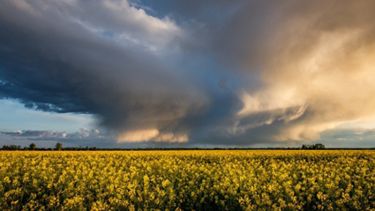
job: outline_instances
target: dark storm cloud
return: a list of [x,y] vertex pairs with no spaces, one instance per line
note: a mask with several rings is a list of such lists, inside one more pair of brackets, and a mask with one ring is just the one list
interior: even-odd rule
[[[237,116],[232,116],[233,122],[225,127],[231,131],[238,131],[228,136],[221,136],[228,140],[232,137],[240,143],[250,143],[248,139],[265,141],[274,140],[317,140],[322,132],[336,128],[340,125],[363,119],[374,119],[375,115],[373,95],[375,94],[375,87],[368,79],[374,77],[375,33],[374,14],[375,2],[366,0],[358,2],[348,1],[300,1],[288,0],[281,3],[277,1],[237,1],[225,10],[226,2],[220,2],[213,7],[221,15],[218,22],[213,21],[203,15],[197,15],[200,11],[207,14],[208,8],[198,2],[194,6],[198,8],[181,15],[204,23],[200,26],[205,26],[204,37],[206,42],[197,48],[203,48],[218,61],[225,65],[231,74],[246,75],[248,83],[241,83],[243,92],[242,99],[244,106]],[[225,133],[221,130],[214,135]],[[182,9],[175,5],[177,11]],[[173,8],[168,11],[173,13]]]
[[[302,1],[288,0],[281,3],[277,1],[204,1],[189,1],[189,5],[166,0],[151,6],[158,15],[169,14],[190,30],[191,35],[199,35],[199,41],[192,42],[186,48],[197,49],[206,53],[233,75],[241,75],[248,83],[242,83],[238,90],[243,90],[242,100],[244,104],[239,116],[234,113],[211,129],[215,131],[206,139],[218,142],[222,138],[228,142],[232,138],[239,143],[248,143],[258,140],[262,141],[277,140],[317,140],[322,132],[333,129],[342,124],[362,119],[374,118],[375,114],[373,96],[375,92],[374,85],[367,79],[373,77],[375,34],[374,14],[375,2],[367,0],[358,2],[348,1]],[[228,131],[238,131],[227,135]]]
[[[174,75],[172,68],[161,63],[155,55],[137,46],[121,46],[122,43],[108,40],[76,23],[80,18],[68,16],[63,11],[71,8],[66,5],[47,5],[58,11],[41,10],[42,4],[37,1],[30,2],[30,8],[24,11],[15,6],[19,1],[2,2],[1,21],[1,77],[4,82],[0,91],[4,97],[18,98],[28,106],[44,110],[52,110],[60,112],[85,112],[99,114],[106,123],[117,125],[116,120],[112,124],[111,119],[119,115],[123,117],[129,116],[131,112],[139,111],[152,113],[157,112],[164,113],[171,108],[177,112],[183,112],[185,106],[191,105],[183,101],[191,95],[199,102],[199,96],[194,96],[194,89],[180,78]],[[180,102],[174,102],[168,98],[177,98],[181,96]],[[192,90],[191,94],[185,91]],[[111,112],[115,113],[111,118]],[[109,14],[113,12],[109,10]]]
[[184,31],[167,18],[159,19],[148,15],[142,10],[131,7],[126,1],[110,1],[103,3],[94,3],[78,1],[52,1],[47,3],[40,1],[2,1],[0,9],[0,38],[1,42],[0,55],[0,72],[1,82],[0,93],[3,98],[16,98],[27,107],[46,111],[61,112],[91,113],[96,115],[100,124],[116,132],[154,127],[161,132],[174,132],[185,133],[190,132],[198,120],[210,125],[231,114],[233,105],[238,105],[238,100],[233,102],[234,93],[228,92],[222,94],[216,90],[225,90],[219,87],[217,77],[202,73],[203,78],[197,78],[184,67],[179,67],[168,60],[180,59],[178,47],[183,41]]
[[[90,113],[97,117],[99,124],[120,137],[118,141],[143,142],[151,141],[160,142],[202,144],[236,144],[269,143],[280,140],[318,139],[321,132],[335,127],[339,124],[375,114],[373,100],[366,101],[366,105],[358,109],[374,92],[374,86],[364,79],[375,75],[371,69],[374,46],[373,2],[303,1],[288,0],[281,3],[277,1],[193,1],[179,2],[168,0],[154,2],[117,0],[103,1],[81,1],[75,0],[47,1],[8,0],[0,2],[0,97],[18,99],[28,108],[57,112]],[[354,84],[355,89],[348,89],[348,84]]]

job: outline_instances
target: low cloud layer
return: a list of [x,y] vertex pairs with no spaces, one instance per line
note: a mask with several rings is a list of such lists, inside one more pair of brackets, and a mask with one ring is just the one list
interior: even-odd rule
[[375,33],[374,13],[375,3],[369,0],[354,2],[348,0],[337,2],[316,1],[310,2],[285,1],[281,4],[277,1],[206,1],[189,1],[189,5],[166,0],[156,4],[140,1],[113,0],[98,2],[71,0],[50,1],[4,0],[0,4],[0,98],[17,99],[28,108],[61,113],[85,113],[94,115],[100,128],[106,131],[107,138],[103,143],[115,142],[122,143],[146,143],[242,145],[276,143],[283,141],[319,140],[322,133],[356,121],[375,119],[375,86],[371,79],[375,77]]

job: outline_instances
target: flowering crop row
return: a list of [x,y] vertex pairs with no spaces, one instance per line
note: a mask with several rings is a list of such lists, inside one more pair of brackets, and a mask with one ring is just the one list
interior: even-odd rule
[[375,210],[375,151],[305,151],[269,150],[260,151],[232,150],[224,151],[198,150],[196,151],[129,151],[87,152],[0,152],[0,208],[15,210],[135,210],[143,209],[181,210],[250,210],[261,209],[284,210],[318,209],[323,210]]

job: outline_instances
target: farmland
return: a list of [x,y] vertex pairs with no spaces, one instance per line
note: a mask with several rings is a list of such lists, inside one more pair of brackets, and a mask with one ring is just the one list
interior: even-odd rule
[[191,210],[244,210],[265,209],[282,210],[286,209],[297,210],[303,209],[340,210],[375,210],[375,151],[365,150],[226,150],[190,150],[172,151],[59,151],[22,151],[14,152],[6,151],[0,152],[0,208],[15,210],[126,210],[150,209]]

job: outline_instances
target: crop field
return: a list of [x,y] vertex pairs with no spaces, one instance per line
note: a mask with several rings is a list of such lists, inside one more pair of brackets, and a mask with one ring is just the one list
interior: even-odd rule
[[285,210],[317,209],[322,210],[375,210],[375,151],[357,150],[324,150],[320,151],[286,150],[185,150],[181,151],[58,151],[41,152],[37,151],[0,152],[0,210],[150,210],[155,209],[168,210],[256,210],[260,209]]

